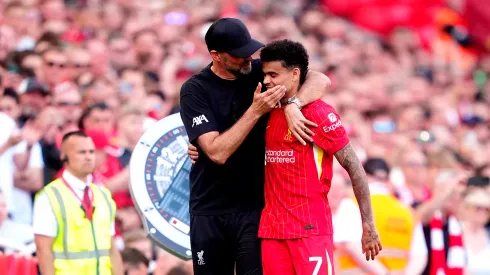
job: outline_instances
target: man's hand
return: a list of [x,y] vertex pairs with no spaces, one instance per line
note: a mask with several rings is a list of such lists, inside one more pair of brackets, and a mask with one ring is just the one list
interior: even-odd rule
[[433,196],[441,200],[441,203],[443,203],[456,193],[459,193],[466,188],[466,183],[471,176],[469,173],[456,171],[456,174],[451,175],[442,182],[436,182],[434,189],[435,191]]
[[23,140],[23,139],[22,135],[16,134],[12,134],[7,141],[7,147],[9,148],[16,145]]
[[368,259],[375,260],[375,256],[377,256],[382,249],[382,247],[379,236],[378,232],[375,227],[374,224],[364,223],[363,224],[363,231],[361,243],[362,243],[362,251],[366,258],[366,262],[370,260]]
[[313,139],[309,136],[313,136],[315,134],[306,126],[318,127],[318,125],[306,119],[303,115],[299,108],[296,104],[287,104],[284,109],[285,116],[288,124],[289,129],[292,133],[296,139],[304,145],[306,145],[305,140],[309,142],[313,142]]
[[451,203],[452,198],[458,196],[465,190],[466,182],[470,175],[464,172],[460,172],[452,173],[455,171],[451,171],[448,175],[443,176],[435,182],[433,196],[431,199],[420,204],[415,208],[416,213],[420,220],[424,225],[430,224],[431,219],[436,211],[443,209],[446,204]]
[[259,82],[257,87],[255,91],[253,102],[251,106],[251,109],[255,115],[261,116],[269,112],[274,109],[281,98],[285,96],[286,89],[284,86],[278,85],[268,90],[261,94],[262,84]]
[[197,160],[199,156],[197,149],[198,148],[191,144],[189,144],[188,149],[188,154],[191,160],[191,163],[194,164]]
[[116,222],[123,232],[128,231],[130,231],[138,228],[142,226],[141,220],[135,208],[133,207],[125,207],[127,208],[122,208],[117,210],[116,213]]
[[28,147],[32,146],[42,138],[43,134],[39,129],[35,126],[33,121],[28,121],[25,125],[22,130],[22,134],[23,138],[27,143]]

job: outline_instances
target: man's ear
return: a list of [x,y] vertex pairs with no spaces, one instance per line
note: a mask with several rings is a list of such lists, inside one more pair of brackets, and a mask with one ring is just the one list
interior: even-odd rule
[[64,163],[65,163],[67,158],[66,151],[66,144],[61,144],[60,153],[60,160]]
[[293,82],[299,82],[301,72],[299,68],[294,68],[292,72],[293,73],[292,78]]
[[209,52],[211,53],[210,54],[214,62],[215,61],[221,61],[221,58],[218,52],[214,50],[213,50]]
[[66,163],[68,161],[68,157],[66,156],[67,155],[61,152],[60,155],[60,160],[64,163]]

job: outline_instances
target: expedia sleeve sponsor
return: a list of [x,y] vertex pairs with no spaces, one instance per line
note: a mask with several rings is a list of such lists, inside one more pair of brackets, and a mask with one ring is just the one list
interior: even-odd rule
[[295,163],[295,158],[293,150],[266,150],[266,162],[269,163]]
[[314,105],[307,105],[311,107],[302,110],[308,120],[315,122],[319,122],[319,127],[311,129],[316,134],[312,136],[312,138],[315,144],[321,149],[329,155],[332,156],[339,150],[345,147],[349,142],[349,138],[342,124],[341,119],[335,111],[333,107],[320,100]]
[[340,120],[337,121],[337,122],[333,124],[328,126],[324,126],[323,129],[324,132],[327,133],[331,131],[335,131],[338,127],[342,126],[342,125]]

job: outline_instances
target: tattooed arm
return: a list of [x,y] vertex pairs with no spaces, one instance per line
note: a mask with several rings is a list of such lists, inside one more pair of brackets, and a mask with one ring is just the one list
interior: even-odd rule
[[356,198],[358,202],[361,214],[361,218],[363,223],[367,223],[374,224],[370,197],[370,193],[366,175],[364,170],[357,156],[350,143],[348,143],[344,148],[335,153],[335,157],[341,165],[349,174],[350,178],[352,182],[353,190]]
[[369,187],[366,174],[357,156],[350,143],[348,143],[344,148],[335,153],[335,157],[341,165],[349,174],[352,184],[354,193],[360,209],[363,231],[362,242],[363,252],[366,256],[366,260],[370,259],[374,260],[376,256],[382,248],[380,243],[379,236],[374,224]]

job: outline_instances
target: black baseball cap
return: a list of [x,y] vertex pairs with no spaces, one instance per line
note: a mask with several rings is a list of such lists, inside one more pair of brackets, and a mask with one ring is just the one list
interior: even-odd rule
[[374,176],[376,177],[387,178],[390,172],[390,168],[386,161],[384,159],[380,158],[370,158],[364,163],[363,167],[365,171],[368,175]]
[[44,96],[49,95],[49,89],[42,83],[38,80],[34,78],[27,78],[22,81],[20,85],[18,90],[20,95],[21,94],[28,93],[33,93],[37,92]]
[[234,18],[221,18],[214,22],[209,28],[205,36],[205,41],[209,51],[214,50],[218,52],[225,52],[233,56],[243,58],[249,57],[262,47],[264,47],[264,44],[251,38],[250,34],[244,23],[238,19]]
[[475,175],[468,179],[467,184],[467,186],[482,187],[488,187],[490,184],[490,178],[486,176],[479,175]]

